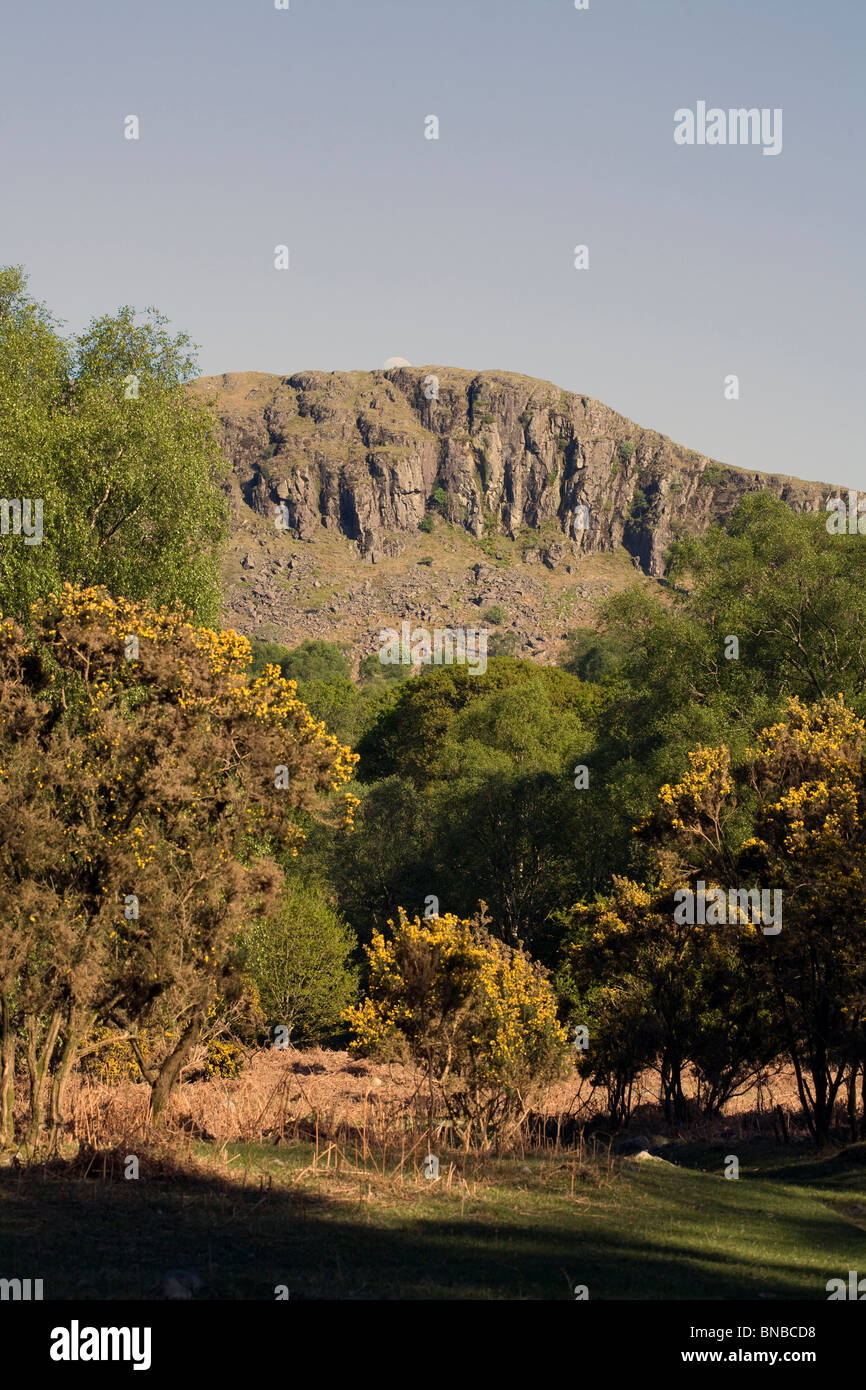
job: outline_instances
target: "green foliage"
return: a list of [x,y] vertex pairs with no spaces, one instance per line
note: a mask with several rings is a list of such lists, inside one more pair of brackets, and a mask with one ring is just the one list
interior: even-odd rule
[[267,665],[272,664],[282,667],[282,663],[290,656],[290,650],[284,646],[275,642],[256,639],[252,639],[250,644],[252,652],[251,673],[253,677],[259,676]]
[[729,477],[728,470],[721,465],[709,464],[702,472],[699,479],[699,485],[711,487],[715,487],[723,485],[727,482]]
[[604,632],[590,627],[580,627],[569,632],[564,653],[560,659],[561,666],[584,681],[597,683],[615,676],[629,649],[628,641],[621,632]]
[[[465,505],[461,503],[457,495],[441,485],[436,485],[428,501],[428,511],[423,520],[421,529],[427,533],[432,533],[434,517],[438,515],[451,524],[457,523],[460,519],[465,510]],[[423,524],[429,518],[430,525]]]
[[640,524],[648,513],[650,505],[645,493],[641,488],[635,488],[629,510],[629,520],[636,524]]
[[300,686],[309,682],[350,681],[351,671],[344,649],[337,644],[317,639],[308,639],[290,650],[280,663],[283,676],[287,679],[296,680]]
[[[855,537],[827,534],[823,515],[796,515],[778,499],[760,494],[747,497],[723,526],[673,547],[670,574],[679,586],[664,603],[637,587],[609,598],[602,611],[603,634],[579,633],[565,662],[568,669],[603,682],[608,692],[603,723],[586,758],[593,792],[591,817],[597,833],[594,875],[626,874],[641,881],[649,870],[646,847],[633,833],[633,827],[653,810],[658,786],[681,777],[695,744],[728,743],[735,762],[761,730],[779,717],[790,694],[807,700],[841,691],[857,713],[866,713],[866,656],[860,640],[866,625],[866,552]],[[725,660],[725,637],[738,636],[740,660]]]
[[439,757],[442,744],[456,718],[465,707],[505,688],[531,681],[544,688],[556,710],[573,705],[579,710],[589,710],[593,704],[592,696],[580,682],[558,668],[542,668],[527,660],[499,657],[489,661],[485,674],[474,674],[465,666],[453,666],[423,672],[401,686],[393,703],[383,711],[357,747],[361,757],[359,776],[362,781],[394,775],[407,776],[421,784],[429,777]]
[[[512,943],[525,942],[544,960],[551,950],[546,924],[551,910],[580,894],[582,882],[593,880],[592,860],[598,837],[584,834],[580,822],[594,804],[574,791],[572,768],[592,742],[599,692],[562,671],[511,659],[495,658],[484,676],[467,677],[463,667],[427,673],[406,683],[359,744],[367,779],[375,767],[379,778],[363,791],[353,835],[341,841],[332,867],[348,917],[363,938],[401,903],[422,905],[431,892],[459,913],[471,915],[481,897],[489,904],[499,931]],[[400,837],[391,836],[389,826],[400,825]]]
[[388,662],[384,663],[380,660],[378,654],[371,654],[361,660],[359,666],[359,680],[362,686],[375,682],[381,682],[390,687],[400,683],[410,677],[411,669],[400,664]]
[[390,692],[410,675],[410,671],[403,666],[381,663],[375,653],[361,660],[357,684],[352,681],[345,649],[341,645],[311,638],[291,650],[275,642],[254,639],[251,643],[253,656],[251,670],[255,677],[269,664],[277,664],[283,677],[297,682],[299,696],[318,720],[322,720],[341,742],[353,745],[376,717]]
[[843,693],[859,712],[866,710],[866,652],[861,641],[866,621],[866,553],[859,537],[828,534],[823,513],[796,515],[782,501],[765,493],[747,496],[722,527],[714,527],[700,540],[683,540],[673,548],[669,571],[672,580],[691,583],[692,593],[681,605],[696,630],[705,629],[714,653],[727,633],[739,636],[740,660],[720,661],[708,686],[735,692],[737,700],[756,700],[762,711],[749,723],[755,728],[770,701],[777,707],[789,694],[809,699]]
[[631,459],[635,452],[635,446],[632,440],[626,440],[620,444],[618,449],[619,457],[623,464],[627,464]]
[[39,544],[25,544],[23,537],[5,540],[0,551],[0,609],[22,615],[36,598],[60,589],[64,581],[106,586],[112,594],[167,605],[179,600],[198,621],[214,621],[220,604],[219,552],[226,533],[226,506],[218,485],[225,472],[211,411],[184,387],[195,370],[195,358],[187,335],[170,336],[165,318],[152,308],[139,317],[129,305],[93,321],[81,335],[65,341],[47,310],[29,298],[21,268],[0,270],[0,493],[9,498],[42,499],[44,536]]
[[246,954],[245,973],[255,987],[264,1019],[271,1029],[280,1024],[288,1028],[293,1042],[301,1046],[328,1040],[341,1031],[341,1013],[353,1003],[357,993],[357,971],[349,962],[357,941],[341,916],[332,906],[325,891],[313,881],[291,876],[285,883],[278,908],[270,915],[249,925],[242,934]]
[[482,617],[484,621],[493,625],[499,625],[505,622],[507,616],[504,608],[500,604],[496,604],[489,607],[483,612]]
[[488,657],[516,657],[520,647],[519,638],[513,630],[506,630],[493,633],[488,640]]
[[[571,633],[561,672],[493,654],[500,636],[515,642],[513,632],[492,635],[486,675],[472,676],[460,666],[431,671],[405,681],[381,707],[358,742],[364,786],[355,835],[342,840],[328,864],[346,914],[363,939],[402,902],[420,910],[431,892],[450,909],[469,916],[483,896],[506,940],[526,942],[543,961],[558,961],[563,929],[557,911],[610,890],[615,875],[650,884],[655,868],[650,844],[633,830],[654,810],[659,786],[682,775],[695,744],[728,742],[734,758],[783,710],[786,694],[842,690],[851,705],[866,714],[866,666],[859,636],[866,627],[866,554],[855,537],[827,535],[823,516],[797,516],[775,498],[748,497],[725,527],[674,548],[671,573],[679,585],[661,602],[638,586],[607,600],[601,632],[585,628]],[[707,1105],[724,1092],[734,1059],[720,1030],[739,1006],[723,973],[696,960],[688,1042]],[[739,635],[740,661],[724,659],[725,635]],[[573,771],[578,763],[588,768],[589,789],[575,789]],[[644,997],[636,987],[627,1009],[636,1010]],[[746,1018],[737,1026],[745,1048],[750,1026]]]
[[433,515],[428,512],[422,518],[419,524],[420,530],[426,534],[432,534],[435,529],[435,521]]
[[401,902],[423,908],[427,895],[432,892],[430,859],[431,845],[436,830],[431,827],[431,809],[412,783],[402,776],[389,776],[356,788],[360,798],[352,834],[338,836],[321,849],[320,863],[329,880],[334,884],[341,909],[361,940],[367,944],[380,924],[395,914]]
[[369,700],[350,679],[333,678],[308,680],[299,683],[298,692],[316,719],[324,721],[329,730],[343,742],[353,745],[369,720]]

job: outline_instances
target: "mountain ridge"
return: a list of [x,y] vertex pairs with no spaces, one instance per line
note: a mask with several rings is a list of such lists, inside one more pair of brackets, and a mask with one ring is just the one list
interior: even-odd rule
[[[431,366],[355,372],[233,373],[197,379],[189,388],[217,411],[221,447],[231,467],[226,484],[234,522],[226,573],[226,613],[248,636],[256,625],[269,633],[327,635],[344,625],[339,594],[352,590],[354,573],[414,573],[421,561],[431,548],[457,555],[493,570],[534,563],[576,587],[619,586],[624,559],[629,578],[661,579],[667,547],[680,535],[699,534],[728,514],[748,491],[774,492],[796,511],[820,510],[837,488],[779,473],[751,472],[721,463],[611,410],[600,401],[518,373]],[[404,585],[383,594],[378,618],[437,616],[453,619],[455,605],[410,595]],[[533,595],[519,582],[512,599],[521,619]],[[370,643],[370,623],[366,632],[341,636],[353,650]],[[243,593],[252,570],[258,570],[258,605]],[[516,624],[517,651],[531,651],[530,633]],[[544,657],[560,622],[544,620]],[[620,579],[597,580],[601,556]],[[335,613],[321,601],[321,588],[329,587]],[[314,570],[333,580],[336,565],[337,586],[309,577]],[[494,603],[510,598],[491,582]],[[360,605],[357,618],[372,619],[370,605]],[[296,612],[280,599],[294,590]],[[303,580],[315,586],[312,607]],[[325,608],[318,622],[299,622]]]

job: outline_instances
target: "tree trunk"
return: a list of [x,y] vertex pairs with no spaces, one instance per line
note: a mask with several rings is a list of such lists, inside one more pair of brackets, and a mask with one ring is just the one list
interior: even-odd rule
[[151,1119],[156,1123],[160,1122],[166,1109],[170,1096],[182,1069],[187,1062],[199,1037],[205,1018],[205,1010],[201,1009],[196,1011],[190,1019],[176,1047],[161,1064],[151,1090],[150,1109]]
[[62,1106],[65,1087],[69,1075],[83,1041],[92,1026],[96,1016],[95,1012],[89,1012],[83,1015],[77,1011],[73,1011],[66,1036],[63,1042],[58,1066],[52,1080],[50,1100],[50,1127],[48,1137],[49,1153],[56,1149],[63,1120]]
[[4,997],[0,997],[0,1150],[14,1146],[14,1093],[16,1046],[16,1038],[11,1019],[8,1002]]
[[55,1010],[49,1021],[41,1051],[39,1047],[39,1019],[32,1016],[27,1021],[28,1040],[27,1045],[27,1059],[30,1087],[30,1119],[23,1146],[31,1157],[37,1150],[44,1126],[45,1116],[45,1085],[61,1024],[61,1010]]
[[848,1120],[851,1142],[856,1142],[858,1135],[857,1096],[858,1063],[856,1060],[852,1062],[850,1075],[847,1084],[847,1106]]

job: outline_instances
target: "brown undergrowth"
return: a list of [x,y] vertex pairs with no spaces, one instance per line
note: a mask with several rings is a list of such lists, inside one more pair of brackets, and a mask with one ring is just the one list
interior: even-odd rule
[[[307,1140],[318,1146],[330,1143],[360,1145],[361,1152],[452,1147],[455,1141],[434,1094],[432,1110],[424,1077],[413,1068],[359,1059],[346,1052],[315,1048],[304,1051],[267,1049],[253,1052],[238,1078],[192,1079],[179,1086],[170,1101],[165,1132],[180,1140],[220,1143],[278,1144]],[[658,1078],[649,1072],[636,1081],[630,1130],[683,1139],[744,1138],[761,1134],[787,1141],[802,1137],[793,1078],[783,1069],[731,1102],[721,1118],[695,1115],[680,1125],[666,1125],[658,1104]],[[152,1137],[148,1122],[149,1087],[129,1081],[103,1083],[84,1076],[73,1076],[67,1094],[68,1138],[92,1150],[147,1144]],[[605,1091],[576,1075],[551,1087],[539,1108],[529,1119],[516,1148],[575,1147],[582,1136],[613,1137],[605,1119]]]

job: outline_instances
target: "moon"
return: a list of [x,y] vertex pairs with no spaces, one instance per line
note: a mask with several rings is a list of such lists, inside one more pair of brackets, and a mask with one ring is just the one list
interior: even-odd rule
[[384,370],[390,370],[396,368],[407,367],[411,367],[411,363],[402,357],[391,357],[384,362]]

